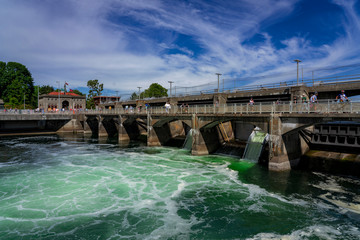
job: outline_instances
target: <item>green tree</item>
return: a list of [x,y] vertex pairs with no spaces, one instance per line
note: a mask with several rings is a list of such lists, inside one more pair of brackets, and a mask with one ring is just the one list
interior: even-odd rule
[[6,103],[11,103],[11,106],[21,108],[25,95],[25,101],[28,106],[34,108],[37,104],[37,100],[34,93],[35,93],[34,82],[30,72],[25,66],[19,63],[15,62],[8,62],[7,64],[4,62],[0,62],[0,96],[4,101]]
[[103,91],[103,84],[100,84],[98,80],[96,79],[92,80],[89,80],[87,83],[88,88],[89,86],[89,93],[87,97],[87,108],[90,109],[95,107],[95,106],[94,102],[93,97],[98,96],[100,96],[102,91]]
[[39,94],[41,95],[44,94],[49,94],[50,92],[54,92],[55,90],[52,86],[48,85],[42,85],[44,86],[40,86]]
[[146,89],[142,94],[141,92],[141,96],[144,96],[145,98],[158,97],[166,97],[168,96],[167,91],[168,90],[160,85],[161,84],[156,83],[152,83],[148,89]]
[[137,100],[139,98],[137,94],[135,93],[137,92],[133,92],[130,98],[130,100]]
[[86,94],[84,94],[78,90],[76,89],[75,89],[70,92],[74,93],[80,95],[80,96],[84,96]]

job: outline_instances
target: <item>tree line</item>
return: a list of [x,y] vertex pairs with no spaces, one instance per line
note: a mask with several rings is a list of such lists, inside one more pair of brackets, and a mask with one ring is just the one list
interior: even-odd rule
[[146,98],[150,98],[155,97],[155,98],[160,97],[166,97],[168,96],[167,91],[167,89],[163,87],[159,84],[158,83],[154,83],[150,85],[149,88],[138,94],[135,92],[133,92],[130,98],[132,100],[142,99]]
[[[38,107],[37,97],[38,95],[47,94],[51,92],[61,91],[61,89],[56,89],[50,85],[36,86],[34,84],[34,80],[29,70],[23,64],[15,62],[8,62],[8,63],[0,61],[0,99],[3,99],[6,108],[23,108],[25,103],[25,108],[30,109],[34,109]],[[131,99],[134,100],[155,97],[161,97],[168,96],[166,88],[157,83],[152,83],[149,88],[140,93],[140,97],[135,91],[131,96]],[[96,79],[87,81],[87,86],[89,90],[86,101],[86,106],[89,110],[95,107],[93,97],[101,95],[103,90],[103,84]],[[76,89],[71,91],[82,96],[86,95]]]

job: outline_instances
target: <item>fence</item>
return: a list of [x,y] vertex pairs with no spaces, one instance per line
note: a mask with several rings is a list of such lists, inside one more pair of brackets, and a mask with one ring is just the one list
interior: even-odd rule
[[[185,107],[175,106],[170,109],[167,109],[163,107],[159,107],[151,108],[146,111],[151,114],[164,114],[168,113],[177,114],[190,114],[194,113],[199,114],[263,114],[284,113],[291,114],[295,113],[299,114],[306,113],[317,113],[321,114],[338,113],[356,113],[360,114],[360,102],[338,102],[331,100],[323,100],[316,103],[305,102],[305,103],[281,102],[283,103],[268,102],[256,103],[252,105],[248,104],[237,104],[205,105],[194,105]],[[139,112],[138,109],[132,112]]]
[[208,105],[200,105],[182,106],[174,105],[170,108],[160,107],[138,108],[130,108],[128,109],[120,108],[100,110],[65,111],[51,112],[36,112],[32,110],[2,111],[1,114],[56,114],[61,115],[84,114],[134,114],[138,113],[145,114],[149,113],[150,114],[199,114],[269,114],[278,113],[295,114],[317,113],[321,114],[338,113],[353,113],[360,114],[360,101],[340,102],[332,100],[322,100],[315,103],[308,102],[304,103],[284,102],[279,103],[273,102],[262,102],[251,105],[247,103],[239,104],[234,103],[232,104]]

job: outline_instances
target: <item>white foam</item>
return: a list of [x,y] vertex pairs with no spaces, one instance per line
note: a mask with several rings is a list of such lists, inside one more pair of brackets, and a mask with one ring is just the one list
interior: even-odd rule
[[323,225],[316,225],[312,226],[306,227],[305,228],[298,230],[293,231],[292,233],[283,235],[274,233],[260,233],[256,235],[251,238],[247,238],[247,240],[272,240],[276,239],[283,240],[299,240],[312,238],[321,239],[327,240],[338,239],[343,233],[337,229],[335,229],[331,227]]

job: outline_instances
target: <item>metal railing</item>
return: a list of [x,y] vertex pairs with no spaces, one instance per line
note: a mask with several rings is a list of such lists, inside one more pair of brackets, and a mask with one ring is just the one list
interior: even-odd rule
[[138,108],[127,109],[121,108],[100,110],[92,110],[86,111],[86,113],[111,114],[189,114],[261,114],[285,113],[290,114],[297,113],[295,114],[317,113],[321,114],[334,113],[356,113],[360,114],[360,101],[338,102],[330,99],[328,100],[321,100],[315,103],[307,102],[302,103],[286,102],[277,103],[275,102],[264,102],[256,103],[252,105],[248,103],[243,103],[241,104],[237,103],[214,105],[213,104],[207,105],[198,105],[184,106],[172,105],[171,108],[160,107]]
[[266,102],[256,103],[252,105],[246,103],[238,104],[234,103],[232,104],[210,105],[194,105],[187,107],[175,106],[168,110],[163,107],[159,107],[151,108],[146,111],[152,114],[193,114],[191,113],[200,114],[264,114],[285,113],[290,114],[295,113],[299,114],[310,113],[326,114],[331,113],[360,113],[360,102],[338,102],[331,100],[323,100],[315,103],[305,102],[306,103],[283,102],[279,103],[273,102]]
[[184,106],[172,105],[171,108],[160,107],[138,108],[121,108],[97,110],[68,111],[48,112],[36,112],[33,110],[6,111],[2,110],[0,114],[56,114],[61,115],[84,114],[153,114],[272,114],[277,113],[296,114],[319,113],[319,114],[338,113],[353,113],[360,114],[360,101],[338,102],[330,99],[328,100],[321,100],[315,103],[307,102],[302,103],[286,102],[282,102],[278,103],[274,102],[265,102],[255,103],[252,105],[248,103],[237,103],[214,105],[198,105]]

